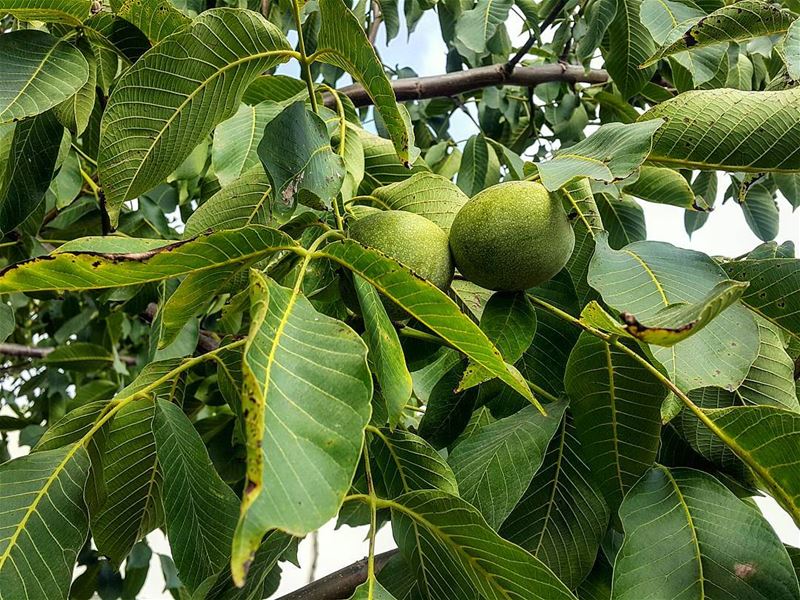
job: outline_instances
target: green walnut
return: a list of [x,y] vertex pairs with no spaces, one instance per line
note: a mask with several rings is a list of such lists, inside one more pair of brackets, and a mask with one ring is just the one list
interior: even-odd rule
[[573,229],[559,198],[537,182],[515,181],[495,185],[475,195],[457,214],[450,230],[450,246],[458,269],[465,278],[486,289],[512,291],[528,289],[549,280],[565,266],[571,255],[575,241]]
[[[447,234],[438,226],[423,216],[404,211],[390,210],[376,213],[363,217],[352,223],[349,228],[350,237],[363,244],[378,250],[409,268],[417,275],[443,290],[449,288],[454,272],[454,264],[450,252]],[[387,305],[391,317],[400,318],[407,315]],[[346,303],[350,293],[343,290]]]

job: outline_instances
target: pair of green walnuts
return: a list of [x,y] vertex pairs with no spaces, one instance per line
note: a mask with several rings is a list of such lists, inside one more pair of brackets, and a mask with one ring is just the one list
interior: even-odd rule
[[499,291],[515,291],[528,289],[549,280],[565,266],[571,255],[575,241],[573,229],[560,199],[538,182],[512,181],[490,187],[477,194],[464,205],[455,216],[449,234],[425,217],[410,212],[394,210],[377,212],[355,221],[349,228],[351,238],[380,251],[412,269],[417,274],[443,290],[449,289],[456,266],[463,277],[483,288]]

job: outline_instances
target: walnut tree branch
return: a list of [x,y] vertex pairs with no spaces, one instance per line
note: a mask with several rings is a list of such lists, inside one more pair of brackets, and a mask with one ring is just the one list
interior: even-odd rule
[[[367,576],[367,558],[364,558],[340,570],[318,580],[300,589],[280,597],[278,600],[339,600],[351,597],[355,589],[365,581]],[[399,551],[395,549],[375,556],[375,568],[377,572]]]
[[[10,356],[39,359],[45,358],[49,354],[54,351],[57,347],[42,347],[28,346],[11,343],[0,343],[0,355],[5,356]],[[136,357],[126,356],[123,355],[119,357],[122,362],[128,365],[136,365]]]
[[[391,84],[397,101],[420,100],[441,97],[447,97],[492,86],[511,85],[527,87],[554,81],[597,84],[608,82],[608,73],[604,70],[591,70],[587,72],[583,67],[556,63],[531,67],[515,67],[508,73],[504,64],[493,65],[440,75],[392,80]],[[360,83],[337,89],[340,94],[347,95],[356,107],[371,105],[373,101]],[[326,106],[334,106],[334,100],[330,94],[325,94],[325,102]]]

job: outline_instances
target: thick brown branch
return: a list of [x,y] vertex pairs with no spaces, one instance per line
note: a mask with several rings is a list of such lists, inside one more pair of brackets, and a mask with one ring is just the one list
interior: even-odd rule
[[[398,101],[420,100],[441,97],[447,97],[487,87],[503,85],[532,86],[552,81],[579,82],[597,84],[608,82],[608,73],[604,70],[595,70],[585,71],[582,67],[559,64],[551,64],[532,67],[517,67],[510,73],[506,72],[503,63],[441,75],[393,80],[391,84]],[[369,105],[373,103],[363,86],[356,84],[339,89],[338,92],[349,97],[357,107]],[[334,105],[333,98],[326,94],[325,102],[329,107]]]
[[[39,347],[27,346],[10,343],[2,343],[0,346],[0,355],[22,357],[39,359],[44,358],[56,349],[55,347]],[[120,356],[120,360],[127,365],[136,365],[136,358],[129,356]]]
[[[350,598],[356,588],[366,580],[367,574],[367,559],[364,558],[338,571],[320,579],[296,591],[283,596],[277,600],[338,600]],[[377,573],[398,551],[395,549],[375,556],[375,567]]]

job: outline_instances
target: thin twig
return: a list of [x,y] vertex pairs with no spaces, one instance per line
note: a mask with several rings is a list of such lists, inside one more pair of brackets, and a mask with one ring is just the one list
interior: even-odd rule
[[[510,74],[518,64],[527,54],[536,42],[537,36],[531,34],[526,42],[517,52],[504,66],[505,71]],[[567,4],[568,0],[560,0],[552,9],[540,24],[540,32],[548,28],[556,19]]]
[[[0,355],[22,357],[38,359],[42,359],[57,349],[56,347],[44,347],[28,346],[11,343],[0,343]],[[119,357],[122,362],[128,365],[135,365],[137,361],[135,357],[123,355]]]

